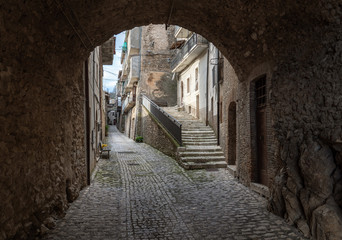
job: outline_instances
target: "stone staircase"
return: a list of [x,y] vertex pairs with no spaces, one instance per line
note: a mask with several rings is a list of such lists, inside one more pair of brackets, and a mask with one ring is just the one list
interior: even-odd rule
[[227,166],[224,155],[220,146],[217,146],[217,139],[214,132],[211,128],[192,116],[183,111],[178,111],[177,107],[166,107],[168,108],[163,108],[166,112],[179,121],[182,125],[182,136],[183,146],[178,148],[177,153],[177,159],[182,167],[186,169],[196,169],[219,168],[226,168]]

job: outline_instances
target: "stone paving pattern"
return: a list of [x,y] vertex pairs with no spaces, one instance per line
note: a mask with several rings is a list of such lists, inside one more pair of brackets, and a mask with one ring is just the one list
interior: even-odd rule
[[185,171],[172,159],[143,143],[137,143],[118,132],[115,127],[111,126],[108,141],[108,145],[112,150],[110,159],[99,160],[96,176],[92,184],[82,191],[79,198],[71,205],[64,219],[59,220],[55,229],[50,231],[44,238],[48,240],[63,239],[99,239],[103,240],[116,239],[253,239],[305,239],[296,229],[286,224],[284,220],[266,211],[266,201],[243,185],[237,182],[225,169]]

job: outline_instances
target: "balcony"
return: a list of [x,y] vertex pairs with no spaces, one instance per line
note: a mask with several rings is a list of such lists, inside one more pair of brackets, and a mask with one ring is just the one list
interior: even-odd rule
[[129,32],[127,40],[127,53],[128,57],[132,56],[133,55],[139,54],[140,48],[140,27],[136,27],[132,29]]
[[102,53],[102,61],[103,65],[112,65],[113,61],[113,56],[115,52],[115,39],[116,38],[112,37],[104,43],[101,47]]
[[180,72],[183,70],[202,53],[208,46],[208,42],[205,38],[200,35],[196,34],[193,34],[189,39],[183,46],[172,60],[171,64],[172,72]]
[[136,98],[136,96],[135,95],[131,93],[132,94],[127,95],[127,96],[123,103],[122,104],[122,110],[125,114],[126,113],[132,108],[135,106]]
[[127,86],[131,88],[132,86],[133,88],[133,84],[139,80],[140,61],[140,57],[138,56],[132,56],[130,60],[130,67],[128,77],[128,81]]
[[182,27],[176,26],[175,27],[175,38],[180,39],[185,39],[189,37],[192,32]]

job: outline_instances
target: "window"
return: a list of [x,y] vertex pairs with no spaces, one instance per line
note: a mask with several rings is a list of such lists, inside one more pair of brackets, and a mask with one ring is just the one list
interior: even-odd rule
[[224,60],[220,52],[220,56],[218,60],[218,80],[221,84],[223,82],[224,78]]
[[187,93],[191,92],[190,91],[190,78],[187,78]]
[[195,71],[195,91],[199,90],[198,89],[198,68],[196,68]]
[[215,65],[212,69],[212,87],[214,87],[216,83],[216,67]]
[[255,89],[257,105],[257,108],[261,108],[265,106],[266,104],[266,76],[262,76],[262,77],[257,80],[256,79],[255,85]]
[[219,107],[220,107],[219,111],[220,115],[220,123],[224,122],[223,121],[223,113],[222,108],[223,110],[222,105],[222,101],[220,101]]

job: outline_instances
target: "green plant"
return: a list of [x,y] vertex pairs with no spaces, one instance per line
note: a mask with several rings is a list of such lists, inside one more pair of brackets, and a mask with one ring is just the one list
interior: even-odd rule
[[135,140],[135,141],[140,143],[143,142],[143,137],[141,136],[137,136]]
[[105,127],[105,136],[109,136],[108,135],[109,126],[107,124]]

